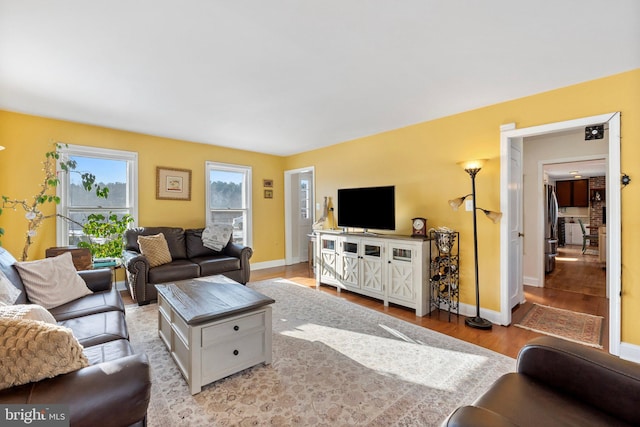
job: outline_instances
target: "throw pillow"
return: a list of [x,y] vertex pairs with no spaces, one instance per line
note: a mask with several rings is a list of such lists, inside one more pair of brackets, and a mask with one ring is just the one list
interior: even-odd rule
[[37,381],[74,371],[89,365],[87,358],[83,353],[83,348],[68,328],[55,324],[29,320],[6,319],[0,322],[0,389]]
[[203,247],[204,246],[216,251],[221,251],[229,242],[233,229],[232,225],[215,223],[203,229],[202,236]]
[[21,320],[34,320],[54,324],[56,324],[56,320],[51,313],[41,306],[36,304],[17,304],[15,305],[10,305],[0,306],[0,321],[8,319]]
[[33,303],[38,304],[47,309],[53,308],[92,293],[75,269],[70,251],[58,256],[35,261],[18,262],[14,264],[23,282],[29,300]]
[[168,263],[172,261],[172,258],[165,238],[163,232],[155,235],[144,236],[140,235],[137,240],[141,253],[146,257],[149,262],[150,267],[154,267]]
[[11,282],[1,270],[0,273],[0,302],[9,305],[14,304],[21,292]]

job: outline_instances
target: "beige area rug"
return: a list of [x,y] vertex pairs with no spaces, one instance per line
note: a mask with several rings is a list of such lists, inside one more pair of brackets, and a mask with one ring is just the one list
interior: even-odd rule
[[525,329],[544,334],[561,338],[593,347],[602,348],[602,328],[604,317],[592,315],[536,304],[534,303],[530,310],[516,326]]
[[437,426],[458,406],[471,403],[502,374],[515,370],[515,360],[497,353],[394,318],[283,279],[249,283],[251,288],[275,299],[273,307],[273,364],[255,366],[205,387],[201,393],[191,396],[184,380],[157,334],[157,305],[142,306],[126,305],[127,317],[132,344],[137,351],[148,353],[152,369],[152,393],[148,416],[148,426],[352,426]]

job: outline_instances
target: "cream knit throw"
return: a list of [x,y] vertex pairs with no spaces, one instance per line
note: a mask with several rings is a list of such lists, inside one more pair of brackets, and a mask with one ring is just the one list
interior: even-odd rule
[[30,320],[3,319],[0,323],[0,389],[37,381],[80,369],[89,365],[87,358],[83,353],[83,348],[68,328],[59,325]]

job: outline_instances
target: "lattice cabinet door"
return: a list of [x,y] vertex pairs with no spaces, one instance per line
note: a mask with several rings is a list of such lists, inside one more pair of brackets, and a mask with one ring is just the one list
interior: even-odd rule
[[337,254],[336,250],[337,242],[334,236],[321,236],[319,243],[320,245],[320,279],[325,282],[330,283],[335,283],[337,279]]
[[342,249],[341,262],[342,266],[341,273],[341,283],[350,288],[360,289],[360,269],[359,250],[360,244],[357,242],[346,240],[341,240]]
[[390,257],[388,261],[389,275],[389,290],[388,295],[390,302],[394,299],[403,300],[407,302],[414,303],[416,299],[414,280],[414,266],[413,259],[416,249],[410,246],[390,245]]
[[382,296],[384,292],[383,283],[383,275],[384,265],[382,260],[383,252],[383,247],[381,243],[363,240],[361,246],[361,256],[360,256],[362,276],[361,288],[369,293]]

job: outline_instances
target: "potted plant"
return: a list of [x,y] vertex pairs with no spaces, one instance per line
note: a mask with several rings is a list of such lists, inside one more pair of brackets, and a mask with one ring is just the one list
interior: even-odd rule
[[116,258],[121,258],[124,247],[123,235],[128,226],[134,219],[131,215],[127,214],[120,217],[114,213],[110,212],[107,216],[100,214],[90,214],[82,227],[83,232],[89,240],[88,242],[84,241],[79,242],[77,246],[90,249],[93,259]]

